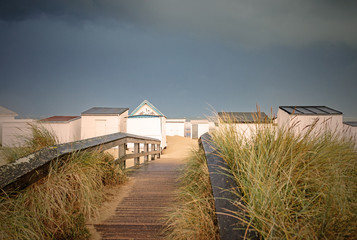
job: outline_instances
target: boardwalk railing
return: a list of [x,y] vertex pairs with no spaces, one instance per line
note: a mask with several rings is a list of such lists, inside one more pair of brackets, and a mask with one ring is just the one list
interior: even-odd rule
[[[115,133],[107,135],[58,145],[57,145],[43,149],[39,151],[17,160],[10,164],[4,165],[0,167],[0,190],[6,191],[23,188],[37,181],[47,175],[52,162],[58,159],[66,156],[72,153],[80,151],[92,151],[96,150],[103,151],[111,148],[118,147],[118,157],[115,161],[123,168],[126,168],[126,159],[134,158],[134,166],[138,166],[140,163],[140,157],[144,156],[144,163],[155,159],[155,157],[160,158],[161,151],[160,144],[160,140],[126,133]],[[129,154],[127,152],[127,143],[134,143],[134,152]]]
[[[242,221],[238,219],[238,217],[244,220],[249,223],[249,219],[244,212],[236,206],[244,204],[234,192],[235,191],[239,191],[237,186],[232,177],[232,175],[228,170],[229,168],[226,162],[218,155],[217,151],[213,146],[213,141],[208,132],[199,138],[199,145],[204,150],[207,162],[211,185],[215,204],[216,216],[219,229],[219,233],[222,240],[253,239],[259,239],[259,238],[255,231]],[[240,216],[234,215],[236,212]]]

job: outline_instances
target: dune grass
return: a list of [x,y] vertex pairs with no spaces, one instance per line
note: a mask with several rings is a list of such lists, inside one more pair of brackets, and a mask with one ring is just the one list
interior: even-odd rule
[[[48,176],[33,184],[22,191],[11,193],[2,193],[0,197],[0,239],[88,239],[89,233],[86,227],[85,221],[95,215],[98,209],[105,197],[103,190],[105,185],[119,184],[125,180],[125,175],[118,165],[113,162],[113,157],[108,154],[100,152],[76,152],[63,159],[58,159],[52,163]],[[52,141],[37,141],[48,133],[44,133],[34,137],[33,144],[37,146],[45,142],[52,144]]]
[[15,161],[15,160],[28,155],[32,153],[42,149],[46,147],[55,145],[59,143],[57,136],[53,132],[38,124],[33,124],[29,123],[28,126],[30,130],[31,134],[29,137],[16,136],[21,139],[23,143],[21,146],[9,147],[2,147],[2,152],[3,156],[8,163]]
[[167,228],[167,238],[175,240],[180,239],[196,239],[200,240],[219,239],[218,235],[218,229],[215,223],[215,215],[213,197],[211,192],[211,188],[205,156],[203,150],[193,150],[191,155],[182,172],[180,179],[180,187],[178,194],[177,204],[168,217]]
[[[357,171],[356,173],[357,155],[353,140],[342,138],[339,134],[326,131],[318,135],[312,133],[316,124],[311,125],[304,133],[295,133],[294,127],[287,129],[279,129],[269,124],[260,124],[257,128],[252,130],[254,134],[247,136],[243,133],[236,130],[235,126],[231,124],[222,124],[228,120],[219,118],[220,126],[213,134],[213,143],[220,155],[228,164],[240,191],[245,205],[238,205],[248,213],[251,220],[250,224],[257,230],[263,239],[355,239],[357,231]],[[235,218],[240,219],[239,213]]]

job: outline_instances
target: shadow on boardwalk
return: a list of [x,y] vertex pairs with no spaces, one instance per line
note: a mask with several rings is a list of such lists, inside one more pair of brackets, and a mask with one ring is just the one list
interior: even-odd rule
[[184,163],[190,151],[193,147],[197,147],[197,140],[193,140],[181,137],[168,137],[168,147],[165,149],[161,158],[142,166],[131,173],[128,182],[123,186],[110,190],[109,194],[112,194],[112,200],[106,203],[100,212],[99,218],[89,224],[92,235],[92,239],[159,239],[164,237],[159,234],[164,226],[163,219],[168,208],[174,204],[175,196],[175,192],[178,188],[177,179],[179,175],[179,169]]

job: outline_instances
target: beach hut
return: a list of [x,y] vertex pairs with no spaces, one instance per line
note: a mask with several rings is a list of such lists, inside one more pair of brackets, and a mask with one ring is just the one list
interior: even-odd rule
[[256,132],[258,126],[262,124],[264,124],[264,126],[272,126],[272,124],[268,116],[263,112],[218,112],[218,116],[221,120],[222,121],[218,124],[233,124],[238,132],[248,138],[252,136],[252,134]]
[[169,136],[180,136],[184,137],[185,135],[185,128],[186,120],[184,119],[166,119],[166,135]]
[[166,116],[160,112],[157,108],[148,101],[144,100],[128,117],[127,128],[127,132],[133,134],[159,139],[161,141],[161,145],[162,149],[166,147]]
[[192,120],[190,121],[191,125],[191,138],[196,139],[200,138],[204,133],[209,132],[210,128],[210,123],[209,121],[204,119],[199,119],[201,120]]
[[343,117],[342,112],[333,109],[329,107],[323,106],[279,106],[277,116],[277,120],[278,128],[288,128],[294,126],[294,131],[297,133],[301,133],[306,132],[308,128],[311,124],[315,124],[315,127],[312,133],[314,134],[318,134],[325,131],[330,131],[334,132],[341,133],[343,129]]
[[76,141],[81,139],[81,117],[79,116],[54,116],[40,120],[40,124],[51,132],[53,132],[57,137],[59,141],[59,143],[64,143]]
[[127,122],[128,112],[129,108],[120,108],[98,107],[94,107],[81,113],[81,139],[85,139],[100,136],[118,132],[127,132]]
[[345,137],[354,139],[356,143],[356,149],[357,147],[357,121],[346,121],[348,122],[343,122],[344,131],[344,135]]
[[36,120],[32,119],[12,119],[2,123],[2,145],[8,147],[18,147],[23,146],[27,139],[31,138],[32,137],[31,124],[36,124]]
[[15,112],[2,106],[0,106],[0,145],[3,145],[2,136],[2,124],[5,122],[9,122],[13,121],[18,114]]

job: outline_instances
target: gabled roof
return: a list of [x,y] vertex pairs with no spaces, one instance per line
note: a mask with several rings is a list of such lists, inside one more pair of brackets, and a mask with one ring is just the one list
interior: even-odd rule
[[4,107],[0,106],[0,116],[7,116],[14,117],[19,115],[15,112]]
[[218,116],[224,121],[226,121],[232,123],[255,123],[259,122],[263,123],[268,120],[269,120],[268,116],[263,112],[258,112],[260,113],[254,112],[218,112]]
[[126,111],[130,109],[128,108],[118,108],[100,107],[94,107],[92,108],[87,110],[81,113],[81,115],[120,115]]
[[325,106],[279,106],[279,110],[280,109],[292,115],[340,115],[343,113],[341,112]]
[[42,119],[39,121],[50,122],[69,122],[77,119],[81,117],[78,116],[51,116],[53,117],[44,118],[46,119]]
[[137,114],[141,107],[145,105],[145,104],[147,105],[159,116],[165,117],[165,115],[164,115],[153,105],[149,102],[149,101],[145,100],[129,115],[131,116],[138,115],[140,114]]

